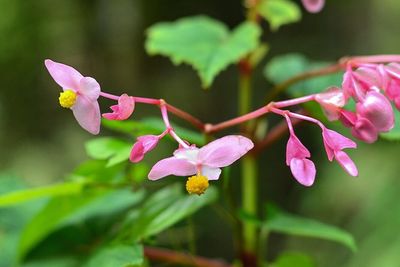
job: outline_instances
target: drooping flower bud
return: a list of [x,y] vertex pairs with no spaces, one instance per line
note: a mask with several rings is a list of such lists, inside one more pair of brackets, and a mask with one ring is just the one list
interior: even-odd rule
[[130,161],[135,163],[139,162],[144,158],[145,154],[154,149],[158,143],[160,139],[160,137],[155,135],[144,135],[146,136],[141,136],[137,138],[137,142],[133,145],[130,156]]
[[294,134],[291,134],[287,144],[286,153],[286,164],[289,166],[294,177],[299,183],[305,186],[311,186],[314,182],[316,174],[316,171],[314,163],[310,159],[306,159],[310,157],[310,153],[308,150],[300,141]]

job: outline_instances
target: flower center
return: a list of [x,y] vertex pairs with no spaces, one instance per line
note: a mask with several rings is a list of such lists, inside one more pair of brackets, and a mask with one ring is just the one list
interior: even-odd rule
[[60,105],[65,108],[70,108],[74,105],[76,101],[77,95],[74,91],[70,90],[65,90],[65,91],[60,93],[59,100]]
[[195,194],[200,195],[204,193],[209,186],[209,183],[208,178],[199,174],[198,175],[189,177],[186,183],[186,190],[187,190],[189,194]]

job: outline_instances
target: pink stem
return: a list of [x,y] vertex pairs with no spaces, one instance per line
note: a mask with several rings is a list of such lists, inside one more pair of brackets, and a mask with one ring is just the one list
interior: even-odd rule
[[155,105],[159,105],[161,102],[161,100],[157,99],[150,98],[138,97],[133,97],[135,102],[140,103]]
[[315,94],[311,94],[313,95],[310,95],[293,99],[289,100],[281,101],[277,102],[273,102],[273,107],[280,108],[291,106],[292,106],[315,100]]
[[119,97],[120,96],[116,96],[108,93],[102,92],[100,92],[100,96],[102,96],[109,99],[118,101]]
[[162,99],[160,105],[160,106],[162,117],[163,120],[168,132],[172,138],[174,138],[181,146],[185,148],[189,148],[190,146],[185,143],[175,132],[172,127],[169,120],[167,107],[165,102]]
[[400,55],[374,55],[370,56],[361,56],[351,57],[350,60],[351,62],[360,63],[381,63],[396,62],[400,62]]

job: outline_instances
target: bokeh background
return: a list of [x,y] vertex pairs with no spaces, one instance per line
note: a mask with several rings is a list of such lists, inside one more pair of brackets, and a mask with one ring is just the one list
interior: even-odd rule
[[[240,1],[222,0],[113,0],[57,0],[0,0],[0,171],[3,176],[16,175],[32,186],[47,184],[60,180],[80,162],[87,159],[83,144],[92,137],[78,126],[71,113],[58,105],[59,89],[45,70],[43,60],[48,58],[74,66],[84,74],[97,78],[104,90],[118,94],[126,92],[132,95],[162,98],[208,122],[217,122],[236,116],[237,90],[237,70],[233,65],[219,76],[210,90],[202,90],[197,75],[189,66],[174,67],[167,58],[146,56],[144,45],[146,28],[159,21],[171,21],[186,16],[205,14],[220,20],[233,27],[244,19],[244,9]],[[341,226],[354,234],[360,249],[354,254],[339,245],[325,241],[274,236],[270,240],[270,257],[285,248],[310,253],[321,266],[363,267],[367,266],[394,267],[400,265],[400,239],[397,234],[400,223],[400,167],[399,163],[400,145],[394,142],[380,141],[372,145],[359,144],[359,149],[349,152],[360,168],[359,178],[348,177],[337,164],[329,164],[325,158],[317,129],[307,125],[300,129],[312,149],[318,172],[316,184],[311,188],[303,188],[292,179],[284,163],[284,140],[276,144],[261,156],[260,173],[264,182],[260,189],[260,203],[270,200],[293,212]],[[328,0],[325,9],[317,15],[304,13],[302,22],[285,26],[277,33],[267,31],[263,38],[272,47],[265,61],[279,54],[299,52],[314,60],[334,61],[345,55],[400,53],[399,21],[400,0]],[[221,242],[229,235],[221,222],[216,219],[207,221],[210,230],[205,231],[199,242],[218,245],[199,246],[199,254],[217,257],[232,257],[231,245],[221,246]],[[262,75],[262,66],[256,72],[254,106],[262,105],[262,98],[271,86]],[[140,118],[157,114],[157,110],[138,105],[133,117]],[[102,101],[102,111],[107,110],[110,102]],[[178,119],[173,120],[187,126]]]

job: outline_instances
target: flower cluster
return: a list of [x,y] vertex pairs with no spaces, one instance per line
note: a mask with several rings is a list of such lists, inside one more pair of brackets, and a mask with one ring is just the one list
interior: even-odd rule
[[312,13],[316,13],[321,11],[325,4],[325,0],[302,0],[303,5],[308,12]]
[[[296,180],[304,186],[310,186],[314,183],[316,175],[315,165],[312,161],[310,151],[304,146],[296,135],[291,120],[302,120],[316,124],[321,130],[321,134],[328,160],[336,160],[343,169],[351,176],[358,176],[357,168],[344,149],[357,147],[356,143],[344,136],[328,128],[320,121],[314,118],[285,109],[285,108],[311,101],[318,101],[329,120],[338,120],[351,130],[353,136],[363,141],[371,143],[377,140],[379,133],[388,131],[394,127],[394,113],[390,100],[400,111],[400,64],[394,63],[385,64],[381,62],[400,61],[398,56],[373,56],[369,57],[352,58],[343,64],[345,71],[341,88],[333,87],[321,93],[278,102],[273,102],[252,112],[216,125],[206,125],[180,110],[167,104],[164,100],[129,96],[125,94],[117,96],[102,92],[98,83],[92,77],[85,77],[72,67],[49,60],[44,61],[50,74],[63,90],[59,98],[60,106],[71,109],[80,126],[93,134],[98,134],[100,129],[100,110],[97,100],[101,96],[118,102],[111,107],[112,112],[103,114],[104,118],[112,120],[124,120],[130,117],[134,110],[136,102],[159,106],[165,127],[164,131],[158,135],[147,135],[138,137],[131,150],[130,161],[135,163],[141,161],[147,153],[154,149],[164,136],[169,135],[180,145],[172,156],[161,160],[154,165],[148,175],[150,180],[156,180],[170,175],[181,176],[189,176],[186,185],[187,192],[200,195],[209,187],[209,180],[218,180],[222,168],[230,165],[239,159],[254,147],[253,142],[245,136],[231,135],[220,138],[200,148],[181,139],[170,124],[168,112],[173,112],[202,125],[202,130],[210,132],[223,129],[258,117],[268,113],[274,113],[284,117],[290,134],[286,149],[286,162]],[[345,108],[352,98],[355,103],[354,110]],[[309,3],[320,4],[324,1],[303,1]]]
[[[390,131],[394,126],[394,114],[392,106],[389,100],[391,100],[398,110],[400,107],[400,65],[396,63],[384,64],[361,63],[355,62],[349,62],[343,78],[342,88],[333,88],[316,96],[316,100],[320,103],[330,120],[339,120],[347,127],[351,129],[352,135],[358,139],[371,144],[377,140],[379,133]],[[355,110],[350,110],[343,108],[352,98],[355,103]]]

